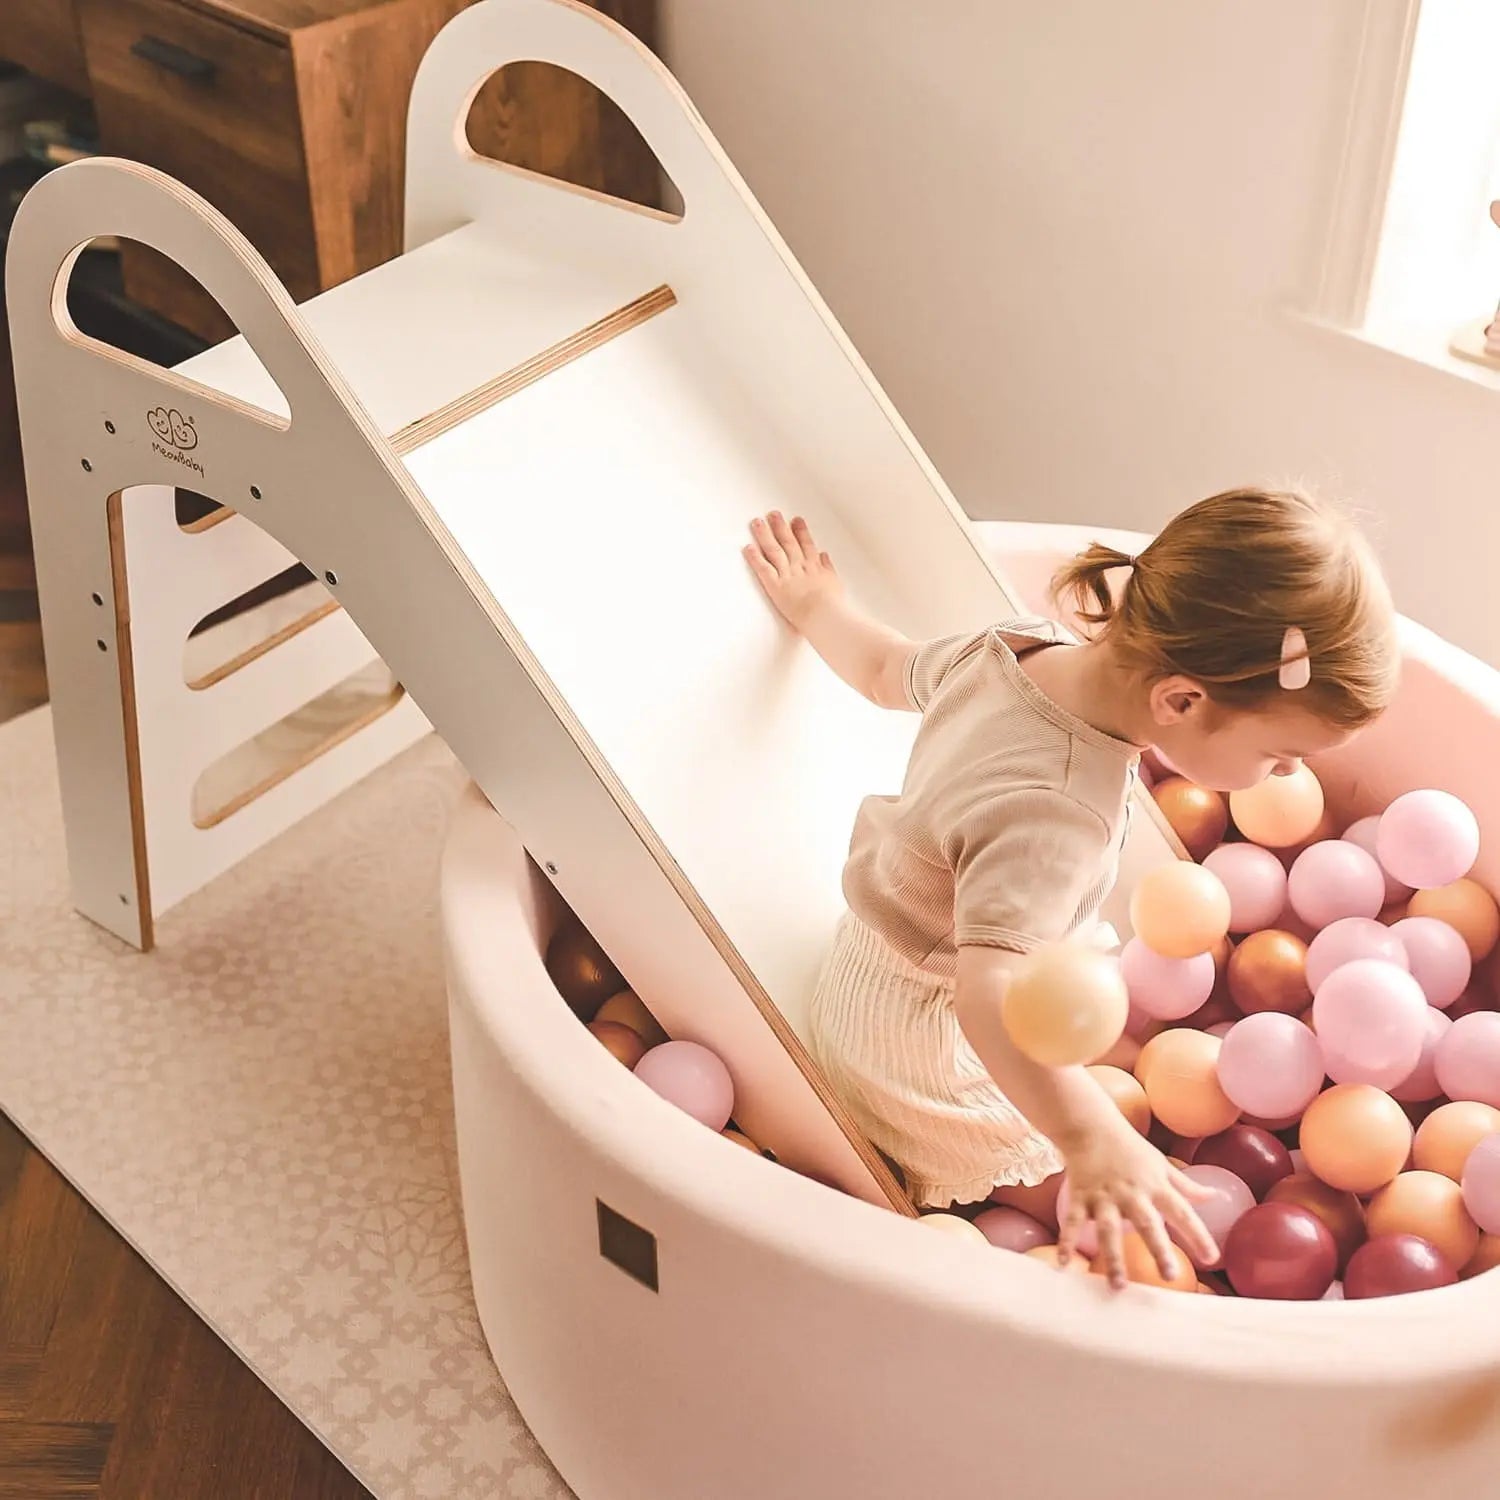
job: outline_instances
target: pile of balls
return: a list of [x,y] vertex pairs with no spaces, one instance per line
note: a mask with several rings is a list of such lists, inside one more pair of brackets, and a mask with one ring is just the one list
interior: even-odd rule
[[689,1040],[671,1040],[639,997],[626,987],[623,978],[592,935],[571,912],[553,934],[545,959],[548,974],[564,999],[603,1046],[652,1090],[731,1142],[775,1160],[733,1124],[734,1086],[727,1066],[711,1049]]
[[[1439,1287],[1500,1265],[1500,912],[1493,897],[1469,876],[1480,846],[1476,819],[1459,799],[1439,790],[1412,791],[1341,831],[1330,818],[1316,774],[1305,768],[1226,799],[1169,773],[1152,788],[1157,804],[1196,861],[1163,866],[1144,877],[1131,897],[1132,938],[1117,961],[1052,951],[1013,987],[1004,1018],[1015,1044],[1042,1062],[1085,1062],[1127,1117],[1213,1195],[1199,1210],[1223,1254],[1213,1265],[1181,1264],[1165,1279],[1136,1235],[1128,1237],[1127,1270],[1132,1279],[1189,1290],[1283,1299],[1367,1298]],[[964,1226],[1007,1248],[1048,1254],[1068,1190],[1054,1181],[1039,1188],[999,1190],[995,1205]]]

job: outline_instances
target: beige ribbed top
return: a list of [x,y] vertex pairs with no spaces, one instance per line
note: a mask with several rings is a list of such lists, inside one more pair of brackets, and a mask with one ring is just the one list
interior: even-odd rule
[[1139,755],[1133,746],[1085,723],[1050,699],[1022,669],[1017,654],[1070,641],[1063,628],[1045,620],[1016,620],[975,635],[946,637],[919,646],[907,673],[909,702],[923,714],[900,795],[867,797],[858,813],[843,881],[849,908],[907,960],[946,978],[955,974],[957,946],[974,944],[1024,951],[1062,938],[1093,919],[1116,877]]

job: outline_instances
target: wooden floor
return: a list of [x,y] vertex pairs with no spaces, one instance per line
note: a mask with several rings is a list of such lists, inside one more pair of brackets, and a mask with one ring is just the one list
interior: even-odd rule
[[[108,1500],[352,1500],[369,1494],[28,1142],[9,1120],[0,1114],[0,1500],[48,1500],[52,1497],[104,1497]],[[9,375],[0,352],[0,722],[45,701],[46,687],[33,572],[24,524],[19,453]],[[9,349],[0,324],[0,351]]]

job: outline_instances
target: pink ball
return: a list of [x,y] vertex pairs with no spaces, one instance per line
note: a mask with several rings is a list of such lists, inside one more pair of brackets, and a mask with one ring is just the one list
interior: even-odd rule
[[1325,1079],[1323,1057],[1317,1036],[1296,1017],[1276,1012],[1261,1012],[1237,1021],[1223,1041],[1217,1063],[1217,1079],[1226,1096],[1244,1112],[1259,1119],[1279,1120],[1298,1116],[1318,1094]]
[[1429,1005],[1426,1020],[1426,1032],[1423,1040],[1421,1056],[1415,1068],[1401,1084],[1390,1091],[1393,1098],[1402,1103],[1424,1103],[1438,1098],[1442,1091],[1437,1079],[1436,1070],[1437,1049],[1453,1023],[1446,1013]]
[[1121,969],[1133,1008],[1147,1016],[1160,1020],[1179,1020],[1199,1009],[1209,999],[1217,974],[1212,951],[1186,959],[1174,959],[1159,955],[1138,938],[1133,938],[1126,943],[1121,955]]
[[1231,907],[1230,932],[1238,934],[1249,933],[1272,926],[1286,904],[1287,872],[1274,853],[1257,845],[1241,842],[1220,845],[1205,857],[1202,863],[1218,877],[1229,894]]
[[716,1132],[724,1128],[733,1114],[734,1094],[732,1079],[723,1062],[709,1049],[691,1041],[678,1040],[663,1043],[649,1050],[635,1067],[635,1074],[655,1092]]
[[1049,1245],[1055,1241],[1051,1232],[1035,1219],[1014,1207],[1000,1206],[981,1211],[972,1221],[994,1247],[1022,1253],[1039,1245]]
[[1436,1066],[1437,1078],[1443,1092],[1453,1101],[1478,1101],[1500,1108],[1500,1012],[1476,1011],[1456,1019],[1438,1047]]
[[1467,875],[1479,853],[1480,834],[1477,819],[1465,803],[1450,793],[1433,789],[1411,791],[1395,799],[1382,815],[1377,832],[1377,854],[1386,871],[1396,879],[1418,890],[1447,885]]
[[1464,1203],[1471,1217],[1483,1232],[1490,1234],[1500,1234],[1500,1131],[1480,1140],[1470,1152],[1462,1172],[1462,1188]]
[[1315,843],[1298,856],[1288,876],[1288,901],[1294,911],[1309,925],[1319,930],[1338,920],[1351,917],[1375,918],[1385,904],[1385,883],[1381,867],[1374,858],[1357,845],[1342,839],[1330,839]]
[[[1380,816],[1376,814],[1360,819],[1349,827],[1342,836],[1345,840],[1354,843],[1378,860],[1377,838]],[[1381,867],[1386,888],[1385,905],[1391,905],[1406,900],[1412,893],[1412,888],[1395,879]]]
[[1213,1024],[1206,1029],[1206,1034],[1224,1039],[1237,1023],[1232,1021],[1224,1021]]
[[1327,1302],[1345,1300],[1343,1282],[1336,1280],[1330,1286],[1328,1290],[1320,1300]]
[[1358,960],[1340,967],[1324,981],[1313,1003],[1313,1023],[1323,1054],[1325,1070],[1335,1083],[1363,1083],[1386,1091],[1407,1079],[1419,1062],[1426,1032],[1427,1001],[1412,975],[1392,964],[1371,960]]
[[1406,952],[1411,973],[1426,994],[1429,1004],[1439,1009],[1445,1009],[1457,1000],[1469,983],[1472,971],[1472,958],[1466,941],[1455,929],[1437,918],[1417,916],[1406,918],[1393,924],[1389,931],[1400,940]]
[[[1200,1269],[1213,1270],[1223,1266],[1222,1250],[1231,1230],[1242,1215],[1255,1206],[1255,1197],[1245,1182],[1227,1169],[1210,1165],[1189,1165],[1184,1174],[1212,1192],[1214,1197],[1192,1204],[1221,1251],[1220,1257],[1212,1262],[1193,1261]],[[1175,1241],[1178,1237],[1175,1231],[1170,1231]]]
[[1330,924],[1315,936],[1309,945],[1306,968],[1308,985],[1315,995],[1329,975],[1344,964],[1361,959],[1381,960],[1405,969],[1409,967],[1406,951],[1399,938],[1393,935],[1393,929],[1371,918],[1349,917]]

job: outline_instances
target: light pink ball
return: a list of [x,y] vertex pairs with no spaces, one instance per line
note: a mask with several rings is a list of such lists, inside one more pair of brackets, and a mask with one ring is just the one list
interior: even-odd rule
[[[1378,861],[1377,836],[1381,815],[1375,814],[1358,820],[1345,831],[1342,837],[1363,849]],[[1412,895],[1412,888],[1395,879],[1382,866],[1382,873],[1386,887],[1385,906],[1404,901]]]
[[1406,951],[1411,973],[1425,992],[1429,1005],[1445,1010],[1456,1001],[1468,985],[1472,971],[1472,957],[1466,941],[1455,929],[1437,918],[1418,916],[1405,918],[1392,925],[1390,932],[1400,940]]
[[1040,1245],[1054,1244],[1054,1237],[1050,1231],[1034,1218],[1011,1206],[998,1206],[980,1212],[972,1221],[992,1246],[1021,1253]]
[[1462,1173],[1462,1189],[1465,1206],[1479,1228],[1487,1234],[1500,1234],[1500,1131],[1481,1139],[1471,1150]]
[[1345,1295],[1342,1281],[1336,1279],[1319,1300],[1329,1302],[1341,1302],[1345,1300]]
[[716,1132],[724,1128],[733,1114],[734,1094],[732,1079],[724,1063],[709,1049],[691,1041],[677,1040],[663,1043],[647,1051],[635,1068],[635,1074],[655,1092]]
[[1437,1048],[1436,1074],[1443,1093],[1455,1101],[1479,1101],[1500,1109],[1500,1013],[1492,1011],[1474,1011],[1456,1020]]
[[1156,953],[1138,938],[1131,938],[1121,953],[1121,970],[1133,1009],[1157,1020],[1179,1020],[1199,1009],[1208,999],[1214,986],[1216,971],[1213,953],[1209,952],[1186,959],[1168,958]]
[[1257,845],[1241,842],[1220,845],[1205,857],[1202,864],[1219,878],[1229,895],[1231,908],[1230,931],[1237,934],[1249,933],[1272,926],[1286,904],[1287,872],[1274,853]]
[[1458,797],[1441,790],[1425,789],[1409,792],[1395,799],[1382,815],[1377,832],[1377,851],[1381,865],[1396,879],[1418,890],[1445,886],[1467,875],[1478,855],[1480,839],[1478,823],[1472,811]]
[[[1220,1257],[1211,1262],[1202,1262],[1189,1255],[1200,1269],[1213,1270],[1223,1266],[1222,1250],[1230,1232],[1241,1216],[1255,1206],[1254,1195],[1242,1179],[1226,1169],[1207,1164],[1187,1167],[1184,1174],[1213,1193],[1214,1197],[1192,1204],[1221,1251]],[[1168,1229],[1174,1240],[1178,1239],[1176,1231]]]
[[1309,946],[1306,968],[1308,985],[1315,995],[1329,975],[1344,964],[1361,959],[1379,960],[1392,963],[1404,969],[1409,967],[1406,951],[1399,938],[1393,935],[1393,929],[1371,918],[1351,917],[1334,922],[1315,935]]
[[1261,1012],[1237,1021],[1223,1041],[1217,1061],[1217,1079],[1227,1098],[1249,1116],[1274,1120],[1299,1116],[1319,1093],[1325,1077],[1323,1058],[1317,1036],[1296,1017],[1276,1012]]
[[1390,1091],[1393,1098],[1400,1103],[1423,1103],[1438,1098],[1442,1091],[1436,1076],[1437,1048],[1453,1024],[1446,1013],[1429,1005],[1421,1054],[1415,1068],[1401,1084]]
[[1313,1004],[1313,1024],[1322,1050],[1326,1074],[1336,1083],[1361,1083],[1388,1090],[1407,1079],[1419,1062],[1427,1029],[1428,1004],[1420,987],[1408,972],[1392,964],[1371,960],[1356,960],[1332,972],[1318,991]]
[[1319,930],[1338,920],[1351,917],[1375,918],[1385,904],[1385,883],[1381,867],[1373,857],[1357,845],[1342,839],[1330,839],[1315,843],[1298,856],[1288,876],[1288,901],[1294,911],[1310,926]]

